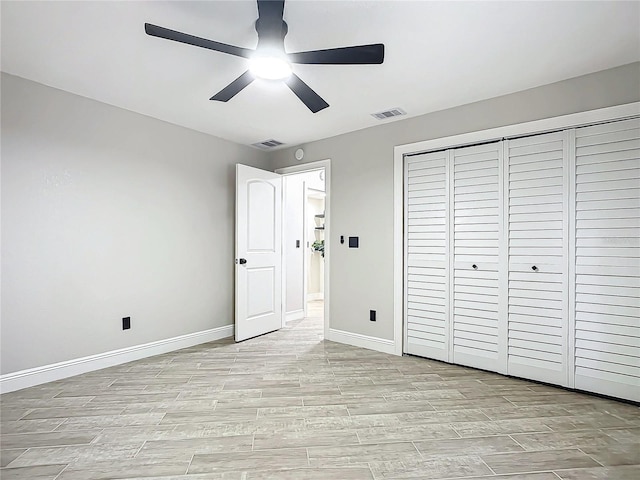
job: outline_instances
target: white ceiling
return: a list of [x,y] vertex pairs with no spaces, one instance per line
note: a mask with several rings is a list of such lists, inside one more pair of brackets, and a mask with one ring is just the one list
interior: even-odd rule
[[284,17],[290,28],[284,44],[289,52],[370,43],[384,43],[386,48],[384,65],[349,66],[295,65],[293,70],[328,102],[331,107],[313,115],[284,84],[256,81],[225,104],[207,100],[247,69],[245,59],[145,35],[144,22],[239,46],[254,48],[258,39],[253,25],[258,13],[255,1],[196,2],[180,1],[113,2],[1,1],[2,71],[246,145],[272,138],[294,145],[380,124],[369,114],[399,106],[414,116],[562,80],[640,60],[640,2],[532,2],[317,1],[287,0]]

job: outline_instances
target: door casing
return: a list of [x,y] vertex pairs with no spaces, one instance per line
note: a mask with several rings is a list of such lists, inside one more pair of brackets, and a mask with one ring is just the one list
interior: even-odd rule
[[[303,173],[325,169],[325,228],[324,232],[325,244],[324,294],[324,338],[328,338],[330,320],[329,316],[330,308],[330,269],[331,231],[330,227],[331,219],[331,197],[330,193],[331,185],[331,161],[329,159],[276,169],[275,172],[284,176]],[[285,289],[286,271],[283,265],[283,276],[282,301],[284,306],[286,287]],[[283,327],[286,318],[283,314]]]

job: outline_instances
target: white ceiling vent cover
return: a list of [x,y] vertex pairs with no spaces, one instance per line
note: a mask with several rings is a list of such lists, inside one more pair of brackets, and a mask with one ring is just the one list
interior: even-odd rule
[[258,142],[251,145],[257,147],[259,148],[266,149],[267,149],[276,147],[284,144],[285,143],[272,139],[268,140],[267,140],[260,142]]
[[398,107],[396,107],[388,110],[376,113],[370,114],[374,117],[379,120],[382,120],[398,116],[406,115],[406,111]]

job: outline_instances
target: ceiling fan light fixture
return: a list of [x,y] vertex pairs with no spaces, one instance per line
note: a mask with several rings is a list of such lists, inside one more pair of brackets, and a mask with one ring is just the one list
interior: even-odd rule
[[236,79],[210,98],[211,101],[227,102],[257,79],[266,79],[262,86],[265,91],[267,86],[282,87],[277,81],[283,82],[313,114],[329,107],[328,103],[292,71],[291,64],[324,65],[371,65],[384,63],[384,44],[359,45],[289,53],[285,53],[284,42],[289,27],[284,19],[285,0],[257,0],[258,18],[254,24],[258,38],[257,49],[246,48],[219,42],[151,24],[145,22],[145,31],[148,35],[231,55],[248,60],[249,68]]
[[284,80],[291,76],[292,72],[291,64],[286,59],[281,56],[263,55],[258,54],[252,57],[249,61],[249,69],[254,76],[258,78],[270,80]]

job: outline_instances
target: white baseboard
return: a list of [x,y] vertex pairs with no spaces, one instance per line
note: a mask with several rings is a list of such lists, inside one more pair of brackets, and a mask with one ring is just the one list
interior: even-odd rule
[[297,310],[285,313],[285,322],[289,322],[295,320],[303,319],[304,317],[304,309],[299,309],[301,310]]
[[355,333],[338,330],[330,328],[327,340],[364,348],[390,354],[396,354],[394,341]]
[[307,301],[324,300],[324,293],[322,292],[317,292],[315,293],[308,293],[307,296]]
[[234,324],[180,336],[93,355],[7,374],[0,375],[0,393],[6,393],[49,382],[54,381],[89,372],[189,347],[229,337],[234,334]]

